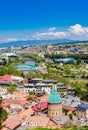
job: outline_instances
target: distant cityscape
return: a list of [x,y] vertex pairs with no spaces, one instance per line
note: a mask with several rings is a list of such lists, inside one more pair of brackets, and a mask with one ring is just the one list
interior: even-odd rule
[[6,114],[5,118],[2,123],[3,129],[12,130],[20,130],[33,129],[37,127],[48,128],[53,128],[51,129],[58,128],[62,129],[64,128],[77,126],[75,127],[80,128],[88,125],[88,43],[78,43],[73,44],[65,44],[67,43],[59,44],[37,44],[33,46],[29,45],[9,47],[10,48],[2,48],[0,51],[0,94],[2,98],[1,108],[5,110],[7,114]]

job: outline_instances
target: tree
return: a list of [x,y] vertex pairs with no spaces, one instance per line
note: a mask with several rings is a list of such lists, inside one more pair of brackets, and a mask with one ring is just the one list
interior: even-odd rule
[[42,57],[32,53],[23,53],[20,55],[24,58],[27,58],[25,57],[30,58],[34,60],[38,63],[40,62],[44,62],[45,60],[46,59]]
[[87,76],[87,74],[84,70],[82,73],[82,78],[86,78]]
[[6,110],[2,108],[1,110],[0,117],[1,122],[5,121],[8,115],[8,114]]
[[84,100],[88,101],[88,88],[86,83],[82,82],[75,81],[77,82],[74,82],[70,85],[72,85],[74,90],[76,94],[77,95],[82,99],[80,100]]
[[0,105],[2,102],[2,97],[0,95]]
[[65,69],[66,74],[70,74],[71,72],[69,68]]
[[27,92],[30,94],[28,95],[34,95],[34,92],[32,91]]
[[21,77],[23,77],[24,79],[25,76],[22,70]]
[[33,99],[30,95],[27,99],[27,101],[32,101]]
[[7,111],[4,109],[3,109],[1,105],[2,101],[2,97],[0,95],[0,130],[2,127],[2,122],[5,121],[8,115]]
[[8,70],[6,66],[4,66],[0,68],[0,75],[3,75],[8,73]]
[[9,63],[5,66],[2,66],[0,69],[0,75],[9,74],[11,74],[17,76],[21,76],[22,72],[16,69],[13,64]]
[[17,90],[16,86],[15,86],[11,84],[7,89],[7,93],[8,92],[12,93],[17,91]]
[[13,63],[19,63],[20,59],[19,61],[19,58],[15,58],[13,61]]
[[71,72],[71,78],[75,78],[76,76],[77,75],[73,72],[72,74]]
[[69,117],[72,121],[73,115],[72,114],[73,113],[69,114]]
[[13,74],[13,73],[15,70],[14,66],[11,64],[8,66],[8,74]]
[[43,92],[38,92],[40,93],[35,93],[36,96],[39,97],[43,96]]

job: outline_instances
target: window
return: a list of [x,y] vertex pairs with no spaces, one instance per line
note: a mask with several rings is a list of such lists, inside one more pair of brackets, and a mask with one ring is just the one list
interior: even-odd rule
[[54,115],[54,112],[52,112],[52,115]]
[[56,117],[58,114],[58,112],[56,112]]

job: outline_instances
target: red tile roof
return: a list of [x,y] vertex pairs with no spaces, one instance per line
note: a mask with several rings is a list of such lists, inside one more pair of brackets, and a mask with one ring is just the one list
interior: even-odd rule
[[5,99],[7,100],[3,101],[2,105],[3,107],[7,107],[11,104],[20,104],[22,106],[26,106],[30,103],[26,100],[20,100],[14,99],[8,98],[10,99]]
[[65,106],[65,105],[61,107],[65,110],[72,111],[76,111],[76,108],[68,106]]
[[43,95],[45,96],[40,97],[40,99],[46,101],[47,103],[49,96],[47,95]]
[[8,128],[12,130],[19,126],[21,124],[17,119],[9,118],[4,122],[3,121],[3,125],[7,128]]
[[20,105],[24,106],[25,105],[29,104],[30,103],[26,100],[19,100]]
[[8,104],[19,104],[19,100],[8,98],[10,99],[7,99],[2,103],[5,104],[7,103]]
[[36,113],[38,110],[38,105],[39,105],[41,110],[43,110],[47,108],[48,107],[48,103],[46,102],[43,102],[39,103],[39,104],[32,107],[32,108]]
[[68,88],[66,89],[72,89],[72,86],[70,85],[65,86]]
[[34,113],[35,112],[31,109],[33,108],[28,108],[28,109],[23,111],[19,113],[19,117],[21,118],[26,117]]
[[22,81],[23,79],[21,77],[13,76],[8,74],[4,74],[6,75],[0,76],[0,81],[16,81],[20,80],[20,77]]
[[6,74],[2,76],[0,76],[0,81],[10,81],[11,79],[11,75],[7,74]]
[[2,104],[2,108],[3,106],[4,108],[9,106],[11,104],[8,102],[3,102]]
[[22,110],[21,108],[8,108],[9,112],[17,111],[18,112]]
[[42,110],[43,110],[47,108],[48,107],[48,103],[46,102],[41,102],[41,105],[40,103]]

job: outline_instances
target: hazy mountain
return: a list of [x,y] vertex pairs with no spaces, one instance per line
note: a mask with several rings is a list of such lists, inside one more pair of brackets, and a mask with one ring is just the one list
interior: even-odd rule
[[88,41],[78,41],[67,39],[58,39],[56,40],[35,40],[21,41],[17,41],[5,43],[1,43],[0,46],[0,48],[6,47],[7,48],[13,46],[18,46],[31,45],[35,45],[42,44],[40,45],[54,44],[67,43],[72,43],[85,42],[85,43],[88,42]]

